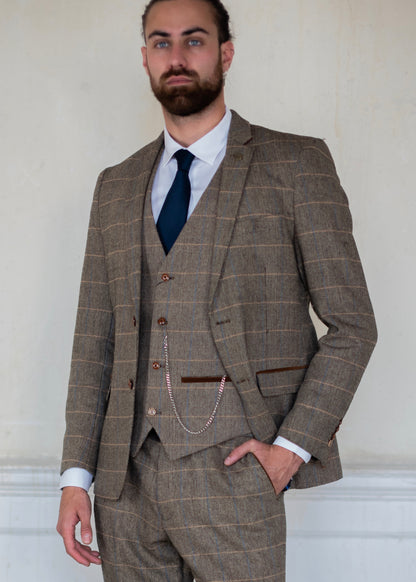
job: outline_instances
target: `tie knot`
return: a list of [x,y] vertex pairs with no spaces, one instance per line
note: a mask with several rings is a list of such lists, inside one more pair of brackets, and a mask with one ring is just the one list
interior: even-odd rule
[[195,156],[190,152],[186,150],[182,149],[177,151],[174,155],[177,161],[178,165],[178,170],[189,172],[190,167]]

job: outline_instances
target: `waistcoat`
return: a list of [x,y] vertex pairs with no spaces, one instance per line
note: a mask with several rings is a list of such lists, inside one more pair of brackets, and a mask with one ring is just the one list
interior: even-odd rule
[[211,334],[208,316],[209,307],[208,298],[209,285],[212,274],[212,259],[221,168],[218,170],[167,256],[164,251],[158,235],[151,207],[151,185],[146,195],[142,232],[142,279],[140,313],[140,330],[135,419],[131,454],[136,454],[151,428],[155,429],[170,458],[177,459],[227,440],[250,432],[238,392],[230,381],[226,380],[219,405],[212,424],[202,434],[190,434],[179,423],[167,388],[166,371],[166,349],[163,344],[167,337],[168,367],[177,414],[185,426],[193,433],[205,427],[217,401],[221,378],[225,373]]

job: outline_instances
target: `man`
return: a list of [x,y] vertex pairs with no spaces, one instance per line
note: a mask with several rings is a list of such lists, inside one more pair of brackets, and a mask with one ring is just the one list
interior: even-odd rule
[[[143,15],[143,64],[164,114],[165,134],[122,163],[101,173],[94,196],[81,288],[67,407],[67,428],[64,445],[61,507],[58,528],[69,554],[83,565],[102,563],[105,581],[172,580],[200,581],[285,580],[285,532],[283,491],[288,487],[311,487],[342,477],[335,437],[377,339],[371,306],[352,235],[349,209],[324,142],[252,126],[225,107],[223,77],[230,67],[234,52],[227,13],[220,0],[151,0]],[[95,515],[100,555],[89,548],[92,538],[88,487],[95,478]],[[329,332],[318,342],[309,314],[310,301]],[[82,543],[75,539],[74,528],[80,520]]]

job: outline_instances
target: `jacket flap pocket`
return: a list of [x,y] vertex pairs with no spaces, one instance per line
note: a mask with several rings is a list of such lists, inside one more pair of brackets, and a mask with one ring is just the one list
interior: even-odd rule
[[275,396],[282,394],[296,392],[303,380],[308,366],[305,365],[287,368],[281,368],[270,370],[264,370],[256,373],[258,386],[261,392],[264,397]]

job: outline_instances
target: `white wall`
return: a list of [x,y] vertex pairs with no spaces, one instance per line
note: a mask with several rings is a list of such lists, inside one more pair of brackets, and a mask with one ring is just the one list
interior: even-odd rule
[[[140,15],[145,2],[97,0],[63,2],[56,0],[0,0],[0,64],[2,87],[0,94],[0,169],[2,178],[0,243],[3,275],[0,287],[0,350],[1,356],[0,461],[6,466],[34,467],[38,470],[57,469],[64,427],[63,414],[79,282],[90,203],[96,177],[102,168],[121,160],[159,134],[162,119],[140,64]],[[415,222],[414,169],[416,124],[415,25],[416,3],[411,0],[228,0],[236,37],[236,57],[227,81],[227,103],[249,120],[282,130],[325,137],[332,151],[355,218],[355,234],[363,260],[379,326],[380,342],[340,433],[341,448],[346,465],[356,470],[371,467],[381,471],[393,466],[399,483],[402,469],[415,467],[416,453],[413,328],[416,322],[413,292],[415,285]]]

